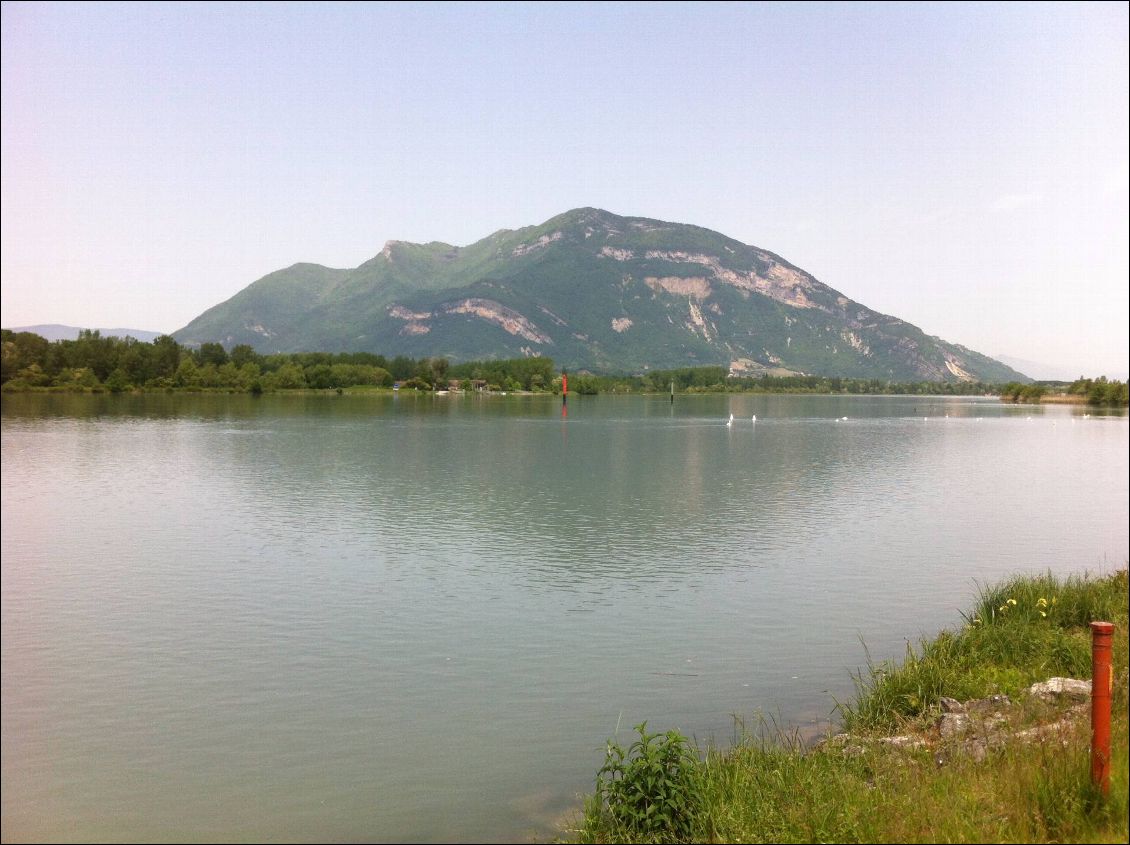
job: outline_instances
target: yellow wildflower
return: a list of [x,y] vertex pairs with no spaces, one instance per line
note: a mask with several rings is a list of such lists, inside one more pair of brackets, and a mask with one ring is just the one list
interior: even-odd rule
[[1007,604],[1015,606],[1017,603],[1016,599],[1010,598],[1007,600]]
[[1038,599],[1037,604],[1038,607],[1048,607],[1048,601],[1042,597]]

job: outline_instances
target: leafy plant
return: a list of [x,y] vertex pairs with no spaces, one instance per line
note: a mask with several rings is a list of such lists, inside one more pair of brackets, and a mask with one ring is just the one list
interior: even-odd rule
[[602,814],[607,816],[611,826],[635,841],[684,841],[691,838],[694,821],[703,804],[703,786],[700,765],[686,738],[676,730],[660,733],[646,733],[646,721],[634,727],[640,737],[626,749],[611,740],[607,746],[605,763],[598,773],[596,794]]

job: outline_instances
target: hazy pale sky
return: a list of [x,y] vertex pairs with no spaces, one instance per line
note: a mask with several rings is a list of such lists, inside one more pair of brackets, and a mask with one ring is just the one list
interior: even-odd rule
[[375,255],[387,239],[470,243],[500,228],[520,228],[579,205],[705,226],[780,254],[853,299],[979,351],[1059,364],[1090,374],[1128,370],[1128,206],[1128,4],[649,5],[69,4],[2,3],[2,224],[0,325],[49,323],[173,331],[266,273],[302,260],[349,268]]

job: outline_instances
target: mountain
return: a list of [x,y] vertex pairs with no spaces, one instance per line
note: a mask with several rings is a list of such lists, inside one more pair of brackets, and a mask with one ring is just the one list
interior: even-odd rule
[[173,335],[180,343],[250,344],[260,352],[365,351],[415,356],[440,355],[457,360],[547,355],[566,367],[627,372],[656,368],[723,364],[736,373],[791,372],[901,380],[1028,380],[1004,364],[968,349],[925,334],[915,326],[852,301],[778,255],[697,226],[620,216],[594,208],[580,208],[520,230],[501,230],[467,247],[389,241],[376,256],[353,270],[300,263],[261,278],[230,299],[205,312]]
[[1072,382],[1079,378],[1092,377],[1103,374],[1109,378],[1123,381],[1127,380],[1127,371],[1119,369],[1109,370],[1090,368],[1074,368],[1060,364],[1051,364],[1044,362],[1036,362],[1006,355],[994,355],[996,359],[1019,371],[1023,372],[1032,378],[1038,380]]
[[[37,325],[11,328],[12,332],[30,332],[39,335],[49,341],[77,339],[82,328],[78,327],[59,324],[43,324]],[[94,329],[103,336],[130,337],[143,342],[149,342],[166,333],[124,328]]]

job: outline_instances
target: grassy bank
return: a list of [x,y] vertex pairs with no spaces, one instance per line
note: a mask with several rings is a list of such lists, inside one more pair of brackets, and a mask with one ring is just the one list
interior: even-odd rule
[[[580,842],[661,841],[778,842],[1127,842],[1127,678],[1127,572],[1096,578],[1019,577],[985,589],[958,626],[912,648],[900,664],[873,664],[859,675],[855,700],[842,706],[845,734],[808,750],[795,737],[746,734],[733,748],[695,753],[675,733],[653,736],[630,750],[611,746],[609,760],[577,826],[564,836]],[[1054,676],[1090,678],[1090,620],[1115,621],[1112,790],[1108,799],[1100,799],[1089,783],[1089,705],[1067,699],[1045,700],[1025,694],[1031,684]],[[946,735],[939,722],[942,696],[969,703],[966,729]]]

